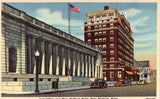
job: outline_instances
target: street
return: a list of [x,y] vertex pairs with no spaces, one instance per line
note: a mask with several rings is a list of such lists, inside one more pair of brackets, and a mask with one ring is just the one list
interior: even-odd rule
[[156,96],[156,83],[149,83],[151,84],[141,85],[137,85],[125,86],[113,87],[109,87],[101,89],[89,89],[77,90],[71,91],[59,92],[43,94],[39,94],[33,95],[35,94],[29,95],[2,95],[2,97],[110,97],[117,96],[115,97],[120,96]]

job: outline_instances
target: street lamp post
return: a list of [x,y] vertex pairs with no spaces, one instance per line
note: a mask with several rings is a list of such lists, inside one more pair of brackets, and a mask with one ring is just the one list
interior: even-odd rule
[[35,52],[36,64],[36,87],[35,92],[39,93],[37,92],[39,92],[38,83],[38,72],[39,60],[40,53],[37,49]]
[[99,69],[98,71],[99,67],[97,64],[97,80],[98,78],[98,73]]

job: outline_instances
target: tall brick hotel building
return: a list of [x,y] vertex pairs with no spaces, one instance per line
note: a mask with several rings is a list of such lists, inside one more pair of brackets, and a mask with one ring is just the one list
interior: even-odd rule
[[104,78],[108,81],[115,81],[119,79],[123,79],[127,78],[131,80],[135,80],[135,76],[132,70],[132,68],[134,65],[134,40],[132,36],[132,32],[130,24],[126,19],[124,15],[119,13],[116,9],[109,9],[109,7],[107,6],[105,6],[103,11],[88,13],[86,14],[87,18],[87,22],[84,23],[84,30],[85,36],[84,40],[88,43],[95,46],[95,47],[99,47],[103,52],[103,74]]

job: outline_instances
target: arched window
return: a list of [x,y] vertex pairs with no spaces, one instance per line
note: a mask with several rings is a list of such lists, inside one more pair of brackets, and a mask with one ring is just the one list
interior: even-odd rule
[[16,72],[17,58],[17,52],[16,48],[12,47],[10,48],[9,49],[9,72]]

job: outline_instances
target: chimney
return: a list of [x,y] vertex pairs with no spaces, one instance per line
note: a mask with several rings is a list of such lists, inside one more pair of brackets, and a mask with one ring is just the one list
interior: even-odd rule
[[104,6],[104,10],[108,10],[110,8],[108,6]]

